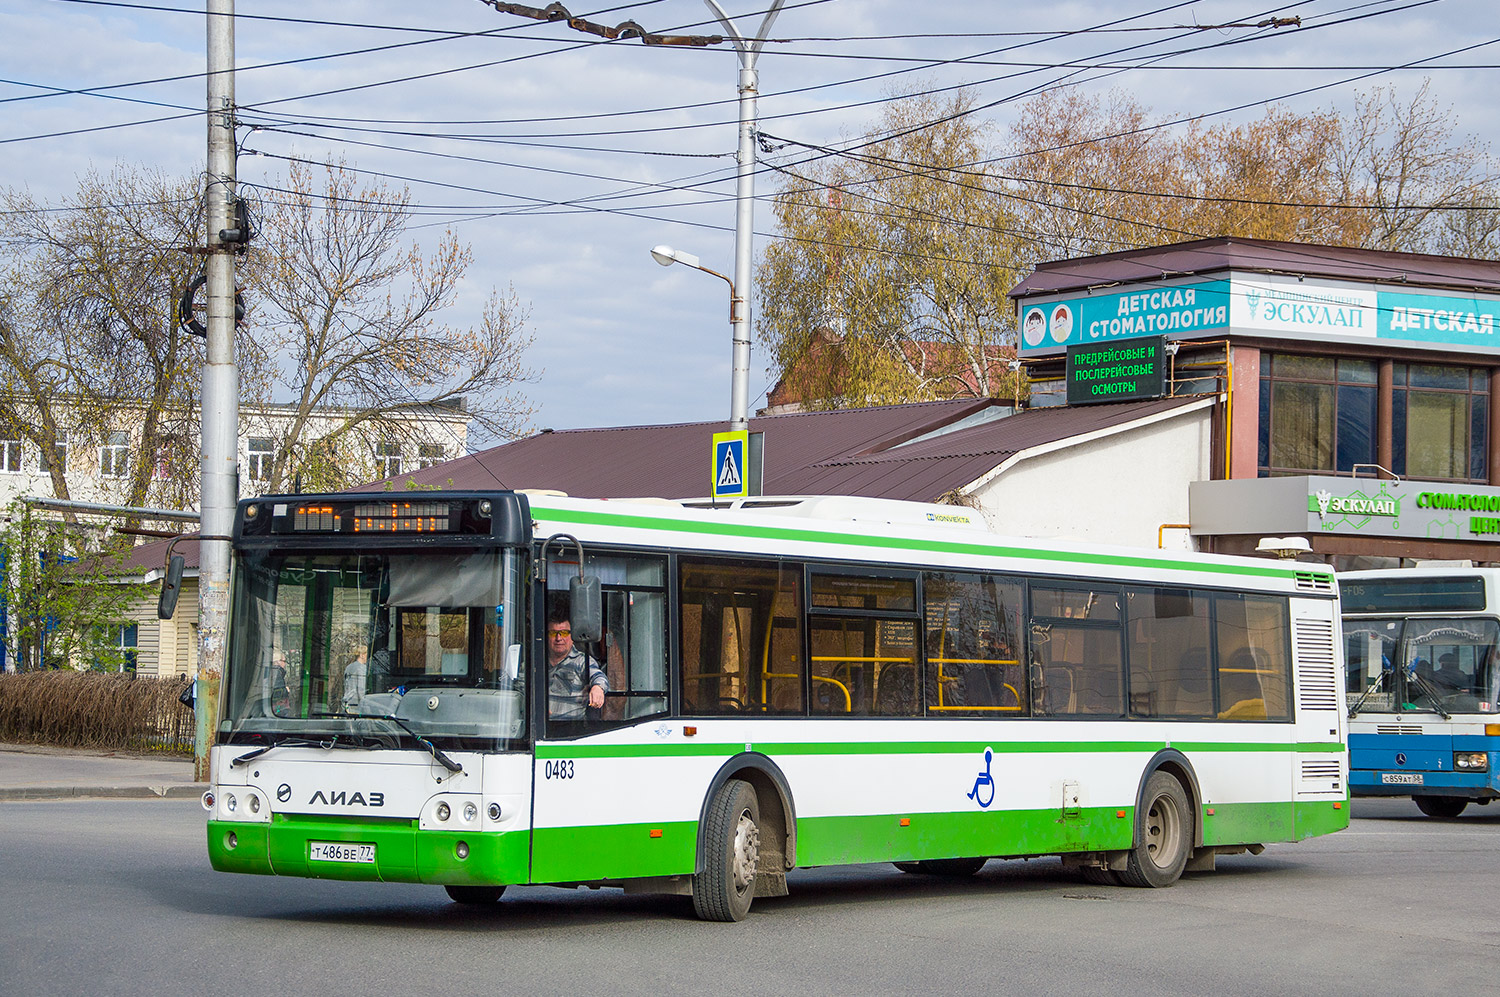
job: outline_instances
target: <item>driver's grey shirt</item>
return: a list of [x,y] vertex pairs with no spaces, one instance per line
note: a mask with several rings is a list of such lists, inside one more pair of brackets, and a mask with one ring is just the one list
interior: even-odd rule
[[[555,719],[576,720],[584,719],[586,703],[585,687],[598,686],[607,693],[610,688],[607,677],[594,660],[575,647],[558,664],[549,668],[548,685],[548,716]],[[588,678],[585,684],[585,667]]]

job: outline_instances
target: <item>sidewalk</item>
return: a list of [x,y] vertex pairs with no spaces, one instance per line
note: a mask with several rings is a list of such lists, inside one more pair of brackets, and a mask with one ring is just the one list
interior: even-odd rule
[[191,758],[152,756],[29,745],[0,743],[0,801],[31,800],[89,797],[197,798],[208,787],[193,780],[194,765]]

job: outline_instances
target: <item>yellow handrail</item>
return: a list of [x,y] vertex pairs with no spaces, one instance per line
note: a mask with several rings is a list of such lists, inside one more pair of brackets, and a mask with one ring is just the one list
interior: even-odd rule
[[843,692],[846,702],[846,712],[852,713],[852,697],[847,686],[837,680],[814,675],[816,676],[811,676],[812,681],[817,682],[822,682],[836,686]]

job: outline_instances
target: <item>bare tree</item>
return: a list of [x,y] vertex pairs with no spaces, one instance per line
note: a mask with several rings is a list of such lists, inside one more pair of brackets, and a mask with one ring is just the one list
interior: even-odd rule
[[203,343],[180,327],[175,317],[177,302],[202,265],[182,249],[203,240],[195,182],[122,167],[109,174],[89,173],[62,205],[42,205],[26,191],[6,192],[0,224],[0,401],[0,426],[34,446],[48,469],[56,496],[70,497],[64,457],[74,462],[123,431],[130,439],[130,455],[110,469],[123,475],[124,504],[186,505],[196,501],[199,454],[196,411]]
[[410,192],[377,182],[365,185],[343,163],[329,163],[319,172],[302,164],[291,167],[286,193],[266,202],[249,256],[251,282],[257,304],[254,338],[267,364],[276,368],[281,386],[275,393],[289,415],[277,432],[267,485],[271,491],[288,489],[297,478],[312,487],[343,487],[368,475],[345,457],[353,440],[421,441],[414,415],[435,408],[465,406],[478,433],[502,439],[524,434],[532,410],[519,388],[532,377],[522,358],[533,337],[525,329],[526,312],[513,290],[491,293],[476,326],[451,328],[440,316],[453,303],[473,256],[450,232],[428,253],[409,240]]

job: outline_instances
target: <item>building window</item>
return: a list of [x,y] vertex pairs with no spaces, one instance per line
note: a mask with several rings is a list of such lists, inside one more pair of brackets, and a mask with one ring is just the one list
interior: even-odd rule
[[100,449],[100,476],[107,478],[123,478],[127,476],[128,470],[129,440],[127,431],[115,431],[109,433],[105,442]]
[[1372,464],[1376,461],[1377,364],[1373,361],[1267,353],[1263,358],[1260,389],[1259,476],[1338,472],[1349,472],[1356,464]]
[[390,478],[402,474],[402,464],[401,447],[399,443],[391,442],[384,442],[376,446],[376,477],[381,478]]
[[418,449],[418,469],[424,469],[442,462],[446,459],[443,446],[434,444],[421,444]]
[[22,442],[18,435],[0,437],[0,471],[7,473],[20,473],[22,469]]
[[250,438],[248,445],[248,470],[249,476],[252,480],[261,481],[269,480],[273,455],[273,444],[270,438]]
[[[55,449],[57,457],[57,465],[60,470],[66,471],[68,448],[68,434],[66,430],[59,430],[56,435],[55,444]],[[47,447],[42,447],[39,453],[39,470],[43,472],[50,472],[53,466]]]
[[1404,477],[1485,483],[1487,479],[1486,456],[1489,397],[1487,371],[1476,367],[1394,364],[1392,411],[1394,473]]

